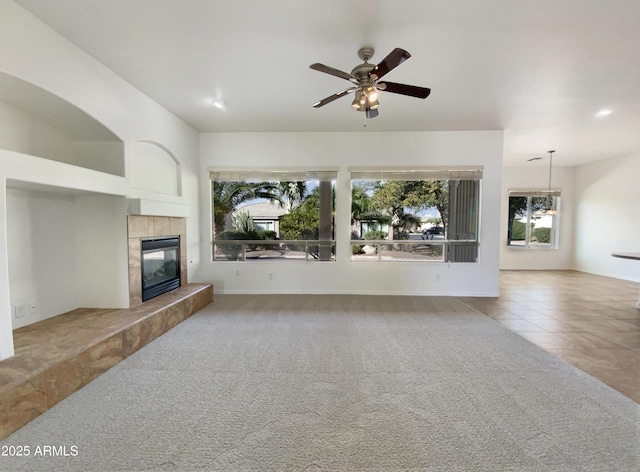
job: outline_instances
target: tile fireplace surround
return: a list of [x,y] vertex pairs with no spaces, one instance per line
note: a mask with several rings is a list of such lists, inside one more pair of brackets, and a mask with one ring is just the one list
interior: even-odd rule
[[141,239],[146,238],[176,236],[180,236],[180,269],[181,287],[187,284],[186,222],[186,218],[152,216],[128,215],[128,224],[129,298],[130,307],[134,307],[142,303],[141,257]]

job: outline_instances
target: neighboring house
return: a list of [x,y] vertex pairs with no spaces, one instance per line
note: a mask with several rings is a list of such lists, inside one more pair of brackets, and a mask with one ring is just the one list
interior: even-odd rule
[[365,239],[365,235],[371,231],[380,231],[388,234],[389,230],[389,225],[380,223],[374,220],[356,220],[354,226],[357,230],[357,234],[361,239]]
[[[246,204],[236,210],[233,214],[234,218],[239,213],[248,212],[255,224],[258,230],[264,230],[275,231],[278,237],[280,237],[279,230],[279,220],[281,216],[287,213],[287,211],[279,206],[268,201],[264,201],[250,204]],[[232,229],[231,227],[226,229]]]

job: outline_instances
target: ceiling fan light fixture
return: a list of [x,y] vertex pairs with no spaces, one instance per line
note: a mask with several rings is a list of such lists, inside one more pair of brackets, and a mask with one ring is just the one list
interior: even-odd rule
[[361,109],[363,104],[362,96],[362,92],[359,90],[355,92],[355,96],[353,101],[352,103],[352,107],[357,110]]
[[378,97],[378,94],[375,88],[369,85],[366,89],[366,94],[368,99],[370,103],[376,102]]
[[372,101],[370,97],[369,99],[369,108],[373,110],[377,109],[379,107],[379,103],[377,99],[375,99]]

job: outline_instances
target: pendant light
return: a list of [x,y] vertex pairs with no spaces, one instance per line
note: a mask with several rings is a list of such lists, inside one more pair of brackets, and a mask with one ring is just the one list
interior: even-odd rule
[[556,150],[548,150],[549,158],[549,172],[548,191],[545,214],[550,215],[556,215],[557,211],[553,203],[553,197],[551,194],[552,165],[553,161],[553,154]]

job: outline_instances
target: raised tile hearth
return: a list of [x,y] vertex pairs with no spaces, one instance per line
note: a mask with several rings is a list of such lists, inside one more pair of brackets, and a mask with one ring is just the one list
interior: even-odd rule
[[6,437],[102,374],[115,365],[213,301],[213,286],[209,284],[189,284],[128,309],[79,309],[14,330],[15,356],[0,362],[0,440]]

